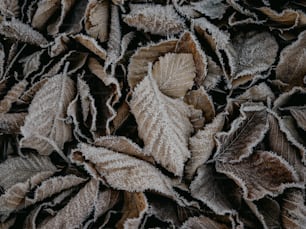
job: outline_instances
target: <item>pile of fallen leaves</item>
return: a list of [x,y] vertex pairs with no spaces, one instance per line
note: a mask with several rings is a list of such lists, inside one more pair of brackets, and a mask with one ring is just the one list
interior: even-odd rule
[[305,227],[306,217],[305,194],[306,128],[306,2],[302,0],[168,0],[0,0],[0,228],[68,228],[275,228],[296,229]]

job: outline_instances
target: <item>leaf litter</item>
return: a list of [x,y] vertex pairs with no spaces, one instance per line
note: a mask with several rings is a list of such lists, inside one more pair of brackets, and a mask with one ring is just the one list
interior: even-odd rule
[[255,1],[239,0],[174,0],[170,1],[150,0],[25,0],[1,0],[0,5],[0,228],[244,228],[304,228],[306,220],[305,190],[306,158],[306,64],[306,30],[306,4],[301,1],[282,1],[278,3],[270,0]]

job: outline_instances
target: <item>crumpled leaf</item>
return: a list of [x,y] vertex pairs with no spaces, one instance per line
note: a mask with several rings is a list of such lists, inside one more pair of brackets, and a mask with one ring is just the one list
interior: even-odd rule
[[224,224],[217,222],[210,218],[205,216],[201,216],[197,217],[192,217],[185,221],[181,228],[182,229],[197,228],[201,228],[218,229],[227,229],[232,228]]
[[85,25],[85,29],[87,34],[94,38],[99,39],[100,42],[105,42],[108,38],[108,31],[109,9],[109,3],[107,0],[103,1],[91,0],[88,4],[86,10]]
[[0,131],[1,133],[12,134],[20,134],[20,127],[24,125],[24,121],[27,114],[26,112],[23,112],[19,113],[1,113],[0,116]]
[[183,176],[184,162],[190,157],[190,153],[188,149],[188,139],[193,130],[192,126],[188,118],[190,116],[188,106],[178,99],[173,99],[162,94],[159,90],[157,84],[151,75],[149,75],[135,88],[132,99],[130,102],[131,111],[135,117],[137,122],[139,135],[144,140],[144,151],[152,155],[157,163],[161,164],[164,168],[178,176]]
[[306,32],[304,31],[299,34],[298,40],[289,45],[283,49],[280,55],[280,60],[276,68],[276,78],[280,80],[285,83],[289,84],[289,90],[294,86],[304,86],[304,77],[306,73],[306,67],[304,63],[306,57],[306,53],[302,47],[305,47],[306,43]]
[[217,214],[224,215],[228,213],[232,215],[235,211],[234,208],[234,204],[230,202],[228,193],[230,192],[226,186],[224,181],[221,176],[216,173],[212,165],[207,165],[203,164],[198,170],[198,174],[192,182],[190,186],[191,193],[192,197],[200,200],[210,208]]
[[305,224],[306,220],[306,207],[304,202],[305,200],[303,191],[299,189],[290,189],[286,190],[282,201],[281,212],[281,220],[284,228],[287,229],[294,229],[303,228]]
[[32,29],[29,25],[25,24],[20,21],[16,19],[12,19],[11,21],[2,21],[0,24],[0,34],[8,38],[16,40],[22,42],[32,44],[30,45],[42,46],[46,45],[48,42],[43,35],[36,31]]
[[20,61],[18,62],[23,64],[23,74],[25,77],[26,78],[32,73],[38,70],[41,64],[40,60],[44,52],[44,50],[40,51],[38,51],[26,57],[19,60]]
[[45,229],[52,228],[61,228],[65,229],[76,228],[80,227],[85,219],[89,216],[93,208],[95,203],[95,199],[99,190],[99,181],[95,179],[91,179],[68,203],[65,207],[60,210],[54,217],[47,219],[40,224],[37,228],[47,228]]
[[291,106],[293,107],[289,107],[285,108],[288,109],[293,117],[295,119],[298,126],[305,131],[306,131],[306,106]]
[[228,7],[226,4],[224,4],[222,0],[208,0],[210,1],[204,0],[200,0],[202,1],[192,2],[191,1],[191,6],[192,4],[194,10],[198,11],[208,17],[212,19],[222,19],[222,18],[226,11]]
[[159,87],[160,91],[167,95],[171,97],[178,98],[184,96],[189,89],[193,86],[193,80],[195,77],[195,64],[193,60],[193,56],[190,54],[184,54],[168,53],[164,56],[158,58],[160,59],[153,65],[152,75]]
[[149,32],[153,34],[162,35],[164,36],[177,34],[183,31],[184,27],[185,27],[184,22],[180,17],[174,10],[173,6],[169,5],[164,6],[160,5],[146,4],[139,5],[130,5],[131,12],[124,17],[123,21],[129,25],[135,27],[139,30],[144,30],[144,32]]
[[191,179],[194,175],[197,169],[209,159],[212,154],[213,150],[215,147],[215,140],[214,138],[215,134],[221,131],[223,127],[225,119],[225,115],[224,113],[220,113],[215,117],[213,121],[205,126],[203,130],[199,130],[196,134],[189,139],[189,148],[191,152],[191,157],[189,161],[188,161],[185,169],[186,177],[186,178]]
[[122,211],[123,211],[123,214],[121,218],[116,225],[117,228],[138,228],[140,224],[142,219],[148,208],[148,204],[147,199],[144,194],[145,193],[135,192],[124,192],[124,203]]
[[3,15],[7,17],[13,17],[18,18],[20,14],[20,7],[18,1],[19,0],[2,0],[0,3],[0,11],[2,14]]
[[44,85],[36,94],[29,108],[29,113],[25,121],[25,125],[21,129],[23,137],[20,142],[21,147],[36,149],[41,155],[50,155],[54,149],[60,153],[63,148],[65,142],[71,140],[72,136],[71,129],[71,125],[64,122],[66,115],[66,111],[69,104],[74,97],[75,93],[75,89],[74,82],[66,75],[65,70],[63,74],[59,74],[49,79]]
[[174,192],[172,189],[170,179],[162,174],[157,168],[146,162],[124,154],[109,150],[105,148],[91,146],[80,142],[77,149],[73,150],[71,156],[72,161],[80,165],[84,165],[87,171],[93,176],[102,180],[115,189],[123,190],[131,192],[142,192],[148,190],[155,191],[167,196],[174,196]]
[[266,151],[255,151],[249,157],[245,158],[239,162],[235,163],[227,163],[217,162],[216,165],[217,172],[223,173],[235,181],[236,184],[242,188],[243,193],[243,197],[248,200],[256,200],[260,199],[266,195],[275,196],[283,192],[285,188],[295,186],[299,186],[298,181],[299,180],[297,175],[293,168],[284,159],[272,152]]
[[240,110],[242,116],[233,121],[231,128],[228,132],[223,132],[216,135],[217,145],[217,151],[214,157],[216,160],[226,162],[237,162],[250,155],[252,152],[253,147],[257,145],[263,138],[268,129],[266,108],[259,106],[243,106]]

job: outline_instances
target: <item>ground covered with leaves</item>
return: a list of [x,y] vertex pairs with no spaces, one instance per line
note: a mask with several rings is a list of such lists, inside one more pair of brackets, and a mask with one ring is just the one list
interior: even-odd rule
[[9,228],[132,228],[278,228],[293,229],[304,228],[306,224],[305,189],[306,139],[306,2],[302,0],[287,1],[283,0],[168,0],[0,0],[0,229]]

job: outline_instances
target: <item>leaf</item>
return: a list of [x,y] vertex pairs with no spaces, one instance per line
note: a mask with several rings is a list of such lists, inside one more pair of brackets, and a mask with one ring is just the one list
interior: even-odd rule
[[196,109],[202,110],[203,113],[206,121],[209,122],[211,122],[215,116],[215,110],[214,105],[212,99],[205,90],[202,86],[199,89],[195,90],[193,90],[187,93],[184,98],[184,102],[188,104],[193,106]]
[[226,186],[226,182],[224,178],[215,172],[214,167],[211,165],[204,164],[198,168],[198,174],[195,178],[190,184],[191,196],[195,198],[200,200],[210,208],[217,214],[222,215],[235,213],[234,206],[229,197],[231,190]]
[[113,208],[120,200],[120,192],[112,189],[106,189],[106,190],[98,192],[97,196],[95,200],[94,209],[94,220],[97,221],[100,216],[101,216],[109,210]]
[[301,47],[305,47],[306,43],[306,31],[299,33],[298,40],[284,48],[280,54],[280,59],[276,68],[276,79],[278,79],[285,83],[289,84],[289,89],[295,86],[303,86],[304,84],[303,80],[306,73],[306,66],[303,64],[306,57],[306,51]]
[[227,229],[231,228],[226,225],[221,223],[219,223],[205,216],[200,216],[198,217],[192,217],[185,221],[181,228],[181,229],[196,228],[222,229]]
[[188,118],[190,114],[187,105],[178,99],[173,99],[166,96],[159,91],[157,84],[150,74],[135,88],[130,105],[132,114],[135,116],[138,127],[139,136],[143,139],[145,147],[144,146],[144,151],[152,155],[157,163],[161,164],[164,168],[178,176],[182,176],[185,162],[190,157],[190,153],[188,149],[188,139],[193,130],[192,126]]
[[190,179],[194,176],[197,169],[209,159],[212,154],[213,150],[215,147],[215,140],[214,138],[215,134],[222,130],[223,128],[224,123],[225,119],[225,113],[221,113],[216,116],[212,122],[212,123],[206,125],[203,130],[199,130],[196,134],[189,139],[189,148],[191,152],[191,157],[189,161],[187,163],[185,170],[186,174],[186,178]]
[[204,89],[208,91],[209,91],[216,87],[217,85],[221,80],[223,73],[222,69],[217,65],[215,61],[213,61],[211,57],[208,56],[207,59],[207,65],[208,71],[207,69],[207,74],[203,82]]
[[18,62],[23,64],[23,74],[25,77],[26,78],[32,73],[38,70],[39,70],[40,64],[41,66],[41,62],[40,60],[44,52],[44,50],[35,52],[32,54],[19,60],[20,61]]
[[264,198],[254,202],[249,201],[245,201],[249,207],[254,213],[260,221],[262,224],[264,229],[273,228],[281,228],[280,215],[280,207],[277,201],[276,201],[269,197]]
[[266,71],[275,61],[277,54],[278,49],[278,45],[274,37],[268,32],[264,32],[260,33],[253,31],[254,32],[249,32],[245,34],[240,34],[233,38],[233,46],[237,53],[237,69],[234,78],[236,79],[242,76],[249,75],[253,75],[262,72]]
[[25,90],[28,83],[26,80],[21,80],[21,81],[17,83],[11,88],[0,102],[0,113],[5,113],[9,112],[14,102],[15,103],[17,101],[20,96],[24,91]]
[[108,38],[108,31],[109,9],[109,3],[108,1],[104,1],[90,0],[88,4],[86,10],[85,25],[85,29],[87,34],[94,38],[99,39],[100,42],[105,42]]
[[135,192],[136,193],[130,192],[124,192],[124,203],[123,208],[122,210],[123,214],[121,218],[116,225],[116,228],[138,228],[140,224],[142,219],[148,208],[148,204],[147,199],[144,194],[145,193]]
[[85,219],[89,216],[93,208],[95,199],[99,190],[99,180],[91,179],[68,203],[65,207],[60,210],[54,217],[47,219],[41,223],[38,227],[38,229],[42,228],[46,229],[61,228],[65,229],[76,228],[80,227]]
[[177,34],[183,31],[184,27],[185,27],[183,19],[181,19],[179,15],[175,12],[174,8],[170,5],[163,6],[159,5],[147,4],[140,5],[135,5],[137,6],[132,5],[130,6],[131,10],[129,14],[125,15],[123,21],[130,26],[135,27],[139,30],[144,30],[144,32],[150,32],[150,33],[164,36]]
[[20,127],[24,125],[24,121],[27,114],[26,112],[21,112],[23,113],[7,113],[5,114],[1,113],[0,116],[0,131],[1,133],[12,134],[20,134]]
[[32,85],[31,86],[30,88],[23,92],[24,93],[20,96],[20,100],[24,102],[29,104],[32,100],[35,95],[48,80],[49,79],[45,78],[37,82]]
[[88,49],[100,58],[104,60],[106,59],[107,54],[105,50],[100,46],[94,38],[82,34],[79,34],[72,36],[74,39]]
[[244,158],[249,156],[252,152],[253,147],[257,145],[263,138],[268,129],[267,118],[267,113],[265,107],[257,106],[249,107],[243,106],[240,110],[242,116],[233,121],[231,128],[228,132],[223,132],[216,135],[217,145],[217,151],[214,157],[216,160],[226,162],[239,162]]
[[193,56],[190,54],[182,54],[168,53],[164,56],[158,58],[160,59],[153,65],[152,75],[159,87],[160,91],[167,95],[171,97],[178,98],[184,96],[189,89],[193,86],[193,80],[195,77],[195,65],[193,60]]
[[52,15],[59,9],[60,9],[61,0],[40,0],[38,4],[37,3],[37,8],[34,15],[32,19],[32,24],[33,28],[35,28],[39,30],[42,30],[46,25],[46,24]]
[[222,18],[226,11],[228,7],[226,4],[222,3],[224,1],[220,0],[215,1],[209,0],[211,1],[202,0],[201,1],[195,2],[191,2],[192,7],[193,5],[194,10],[198,11],[208,17],[212,19],[222,19]]
[[294,107],[289,107],[287,108],[290,112],[294,119],[295,119],[298,126],[305,131],[306,131],[306,106],[302,106],[298,107],[299,106],[292,106]]
[[10,158],[0,164],[0,186],[6,190],[15,184],[24,182],[29,179],[33,176],[40,173],[52,173],[58,169],[53,165],[51,161],[48,157],[31,154],[28,154],[26,158],[20,157]]
[[174,195],[174,191],[172,189],[170,179],[162,174],[157,168],[146,162],[124,154],[109,150],[105,148],[91,146],[80,142],[77,149],[73,150],[71,156],[72,161],[80,165],[84,165],[86,170],[93,176],[104,181],[113,188],[130,192],[142,192],[148,190],[154,191],[170,197]]
[[74,83],[65,73],[59,74],[49,79],[44,85],[36,94],[29,108],[29,113],[21,130],[23,137],[20,142],[20,146],[26,148],[33,148],[43,155],[50,155],[54,149],[60,153],[63,148],[65,142],[71,140],[72,136],[71,130],[71,126],[63,121],[66,117],[66,111],[69,104],[74,97],[75,93]]
[[20,14],[20,9],[18,0],[2,0],[0,3],[0,11],[5,17],[9,17],[18,18]]
[[291,165],[292,165],[297,172],[301,181],[304,181],[306,172],[306,170],[301,160],[304,153],[294,144],[290,141],[288,137],[289,133],[287,129],[284,125],[280,117],[274,113],[269,112],[268,117],[269,126],[268,137],[268,144],[271,150],[277,154],[282,157]]
[[286,190],[282,201],[281,210],[281,220],[284,228],[287,229],[294,229],[303,228],[305,224],[306,220],[306,207],[304,203],[305,200],[304,197],[303,191],[299,189],[289,189],[287,190]]
[[298,179],[297,175],[291,166],[284,159],[272,152],[264,151],[255,151],[249,157],[245,158],[239,162],[235,163],[227,163],[217,162],[216,165],[217,172],[223,173],[235,181],[236,184],[242,188],[243,193],[243,197],[248,200],[256,200],[260,199],[266,195],[276,196],[283,192],[285,188],[294,186],[298,186]]
[[6,56],[5,54],[4,47],[2,43],[0,43],[0,81],[2,81],[2,77],[5,71],[4,66],[5,68],[5,56]]
[[46,45],[48,42],[44,37],[43,35],[38,32],[34,30],[28,25],[21,22],[16,19],[12,19],[11,21],[2,21],[0,24],[0,34],[8,38],[16,40],[22,42],[32,44],[30,45],[42,46]]

